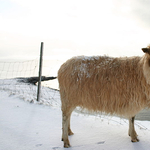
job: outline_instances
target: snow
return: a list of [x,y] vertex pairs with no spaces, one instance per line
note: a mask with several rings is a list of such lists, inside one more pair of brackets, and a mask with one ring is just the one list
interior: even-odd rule
[[[0,146],[0,150],[63,150],[67,148],[63,148],[63,143],[61,140],[61,114],[59,93],[58,90],[55,94],[56,98],[51,99],[51,104],[49,105],[44,101],[49,101],[48,96],[49,95],[43,94],[41,103],[37,103],[35,97],[31,95],[30,96],[33,102],[33,104],[26,100],[25,93],[22,97],[22,92],[13,92],[21,89],[14,86],[14,91],[11,85],[4,88],[0,88]],[[150,121],[135,121],[135,127],[137,132],[139,136],[137,137],[141,140],[137,143],[132,143],[128,134],[128,120],[115,117],[102,116],[104,115],[98,116],[90,115],[73,112],[71,121],[71,125],[72,129],[75,134],[69,137],[70,142],[72,147],[67,149],[70,150],[120,150],[142,150],[149,150],[150,144],[149,140],[150,136]],[[32,85],[22,83],[24,88]],[[42,90],[46,90],[48,89],[43,87]],[[32,90],[30,94],[36,91]],[[27,98],[28,99],[28,94],[26,94]],[[10,82],[13,84],[14,82]]]
[[[81,64],[78,66],[79,65],[74,65],[74,72],[73,70],[72,75],[75,75],[78,71],[78,77],[80,78],[77,78],[77,81],[80,81],[83,77],[84,76],[85,78],[89,78],[93,75],[93,71],[90,70],[92,69],[99,68],[103,67],[103,69],[107,69],[105,67],[109,64],[110,64],[109,67],[111,68],[116,67],[119,65],[115,62],[113,62],[115,58],[111,57],[109,57],[105,55],[106,56],[79,56],[73,57],[73,59],[78,60],[79,60]],[[96,63],[99,62],[98,64]],[[100,61],[97,61],[98,60]]]

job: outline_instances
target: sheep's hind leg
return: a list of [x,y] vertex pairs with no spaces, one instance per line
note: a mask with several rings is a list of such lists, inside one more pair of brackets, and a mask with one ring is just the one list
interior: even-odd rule
[[68,135],[70,136],[74,134],[71,129],[70,127],[70,123],[71,113],[69,117],[69,118],[68,131]]
[[131,141],[133,142],[137,142],[140,140],[137,138],[137,134],[134,127],[134,121],[135,117],[133,117],[129,119],[129,132],[128,133],[131,138]]
[[74,109],[69,108],[64,110],[62,108],[62,140],[64,143],[64,147],[68,148],[69,146],[70,148],[70,143],[68,137],[68,135],[72,135],[73,133],[70,128],[70,120],[71,114],[73,110]]

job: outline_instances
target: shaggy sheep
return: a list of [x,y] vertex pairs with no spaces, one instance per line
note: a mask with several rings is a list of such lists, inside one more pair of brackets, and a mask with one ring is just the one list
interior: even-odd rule
[[131,141],[135,142],[139,141],[134,127],[134,118],[137,113],[141,110],[146,107],[150,107],[150,45],[146,48],[141,48],[145,54],[143,57],[134,57],[116,58],[104,56],[95,56],[91,57],[81,56],[70,59],[61,66],[58,72],[58,76],[60,91],[62,107],[62,139],[64,142],[64,147],[71,147],[68,139],[68,135],[72,135],[73,133],[70,128],[70,119],[72,111],[78,106],[82,108],[85,108],[90,111],[100,112],[104,112],[111,115],[118,115],[129,119],[129,136],[131,137]]

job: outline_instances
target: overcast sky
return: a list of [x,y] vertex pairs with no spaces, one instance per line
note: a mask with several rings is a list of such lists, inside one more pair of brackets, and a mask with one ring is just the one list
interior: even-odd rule
[[112,56],[124,56],[143,55],[141,48],[147,46],[150,42],[150,2],[149,0],[0,0],[0,58],[11,57],[19,58],[39,55],[40,42],[44,42],[44,55],[54,58],[65,58],[66,56],[81,55],[104,55],[104,54]]

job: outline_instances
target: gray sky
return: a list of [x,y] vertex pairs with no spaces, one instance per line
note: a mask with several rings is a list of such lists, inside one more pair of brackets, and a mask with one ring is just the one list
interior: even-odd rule
[[39,56],[40,42],[44,42],[44,55],[50,59],[64,59],[76,55],[104,55],[104,54],[112,56],[124,56],[143,55],[141,48],[147,46],[150,42],[150,10],[149,12],[150,4],[150,0],[0,0],[0,58],[27,58]]

